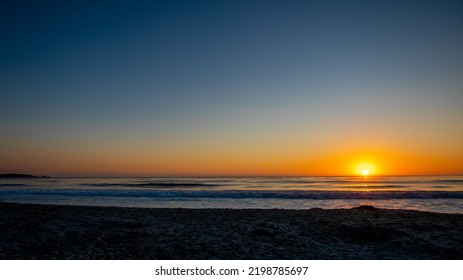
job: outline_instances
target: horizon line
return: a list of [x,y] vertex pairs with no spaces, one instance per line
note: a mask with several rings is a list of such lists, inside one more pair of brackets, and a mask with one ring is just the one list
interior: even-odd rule
[[44,179],[51,178],[239,178],[262,177],[358,177],[362,178],[387,177],[426,177],[449,176],[463,176],[463,174],[431,174],[427,175],[423,174],[381,175],[371,175],[367,176],[357,175],[287,175],[289,174],[283,175],[158,175],[92,175],[35,175],[28,173],[21,173],[11,172],[9,173],[0,173],[0,175],[8,174],[12,174],[31,175],[35,177]]

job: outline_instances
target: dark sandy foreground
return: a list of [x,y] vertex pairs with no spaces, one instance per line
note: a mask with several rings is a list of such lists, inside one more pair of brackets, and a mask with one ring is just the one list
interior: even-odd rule
[[210,209],[156,209],[31,205],[0,203],[0,259],[7,259],[463,259],[463,214],[442,214],[412,211],[371,209],[367,206],[360,209],[334,210],[244,210]]

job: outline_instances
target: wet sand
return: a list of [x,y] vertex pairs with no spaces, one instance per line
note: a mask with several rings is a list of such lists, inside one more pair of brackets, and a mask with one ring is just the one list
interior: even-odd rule
[[463,214],[447,214],[402,210],[386,210],[367,207],[352,209],[326,210],[319,209],[303,210],[170,209],[118,208],[0,203],[0,259],[463,259]]

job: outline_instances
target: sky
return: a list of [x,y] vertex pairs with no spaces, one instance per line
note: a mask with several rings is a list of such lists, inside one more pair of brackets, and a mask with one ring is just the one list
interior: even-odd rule
[[357,175],[366,167],[372,175],[463,175],[463,4],[459,1],[220,1],[0,1],[0,173],[15,172],[57,176],[294,176]]

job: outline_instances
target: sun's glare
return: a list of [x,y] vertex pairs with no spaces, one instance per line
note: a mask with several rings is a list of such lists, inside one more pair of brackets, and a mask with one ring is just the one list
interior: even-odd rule
[[357,164],[355,168],[355,173],[360,176],[367,177],[367,176],[371,176],[377,173],[377,171],[376,166],[370,163],[359,163],[361,164]]

